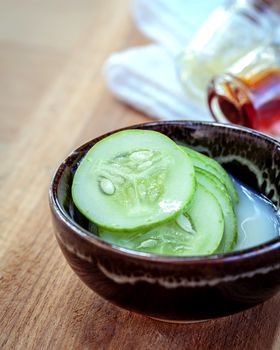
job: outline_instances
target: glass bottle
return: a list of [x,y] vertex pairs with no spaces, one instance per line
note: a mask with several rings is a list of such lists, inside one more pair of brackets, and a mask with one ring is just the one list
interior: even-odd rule
[[253,50],[230,67],[226,73],[219,74],[211,80],[208,89],[208,104],[213,117],[220,122],[229,122],[249,127],[269,134],[276,138],[280,138],[280,44],[272,44],[267,46],[258,48]]
[[207,86],[210,79],[215,75],[224,71],[236,61],[247,53],[255,48],[268,44],[271,40],[280,18],[277,13],[268,3],[267,0],[238,0],[234,1],[227,1],[224,6],[217,8],[211,15],[194,37],[186,49],[178,58],[179,71],[179,75],[184,88],[187,95],[198,103],[205,102]]

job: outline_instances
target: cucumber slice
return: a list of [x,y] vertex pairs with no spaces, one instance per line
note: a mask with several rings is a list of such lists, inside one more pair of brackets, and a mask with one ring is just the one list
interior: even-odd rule
[[73,200],[78,209],[91,221],[102,227],[114,230],[130,231],[150,227],[169,220],[178,215],[192,198],[195,191],[195,180],[194,169],[191,161],[173,140],[158,132],[143,130],[126,130],[114,134],[95,144],[84,157],[74,176],[72,188],[72,194]]
[[212,173],[208,171],[201,168],[195,166],[195,174],[197,175],[198,171],[200,173],[202,173],[207,176],[207,177],[211,179],[212,183],[213,181],[215,185],[221,189],[219,190],[226,192],[227,195],[230,201],[232,201],[230,194],[227,188],[221,180],[216,176]]
[[232,180],[228,174],[225,170],[218,162],[213,159],[190,148],[183,146],[181,146],[182,150],[190,157],[194,165],[195,166],[202,169],[206,170],[217,177],[218,178],[222,181],[228,190],[232,199],[235,203],[238,203],[239,201],[238,193],[234,185]]
[[237,241],[237,220],[233,208],[230,196],[224,186],[220,183],[215,178],[212,174],[204,170],[197,168],[195,168],[197,182],[202,185],[206,187],[216,198],[221,206],[224,218],[225,226],[224,234],[221,242],[216,252],[219,253],[223,253],[231,251],[234,247]]
[[218,202],[215,198],[205,187],[198,184],[197,188],[189,209],[188,213],[179,215],[176,219],[148,230],[144,231],[129,232],[129,233],[107,231],[101,228],[98,233],[102,239],[112,244],[128,248],[129,249],[159,254],[175,256],[187,256],[208,255],[214,253],[220,244],[224,230],[224,223],[222,211]]
[[200,184],[197,184],[197,190],[194,197],[189,209],[188,213],[194,225],[195,230],[198,235],[196,242],[196,250],[197,254],[193,254],[196,255],[211,254],[215,252],[219,245],[222,239],[224,231],[224,220],[222,210],[217,200],[205,187]]

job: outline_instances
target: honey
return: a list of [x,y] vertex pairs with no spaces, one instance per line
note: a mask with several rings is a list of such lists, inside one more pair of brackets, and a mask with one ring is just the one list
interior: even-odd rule
[[280,69],[267,69],[266,71],[262,72],[248,80],[244,79],[244,84],[246,84],[250,90],[252,102],[252,106],[243,105],[244,113],[248,114],[249,121],[251,119],[252,127],[254,128],[271,134],[277,136],[277,129],[280,137]]
[[268,68],[255,73],[253,72],[237,76],[237,77],[230,74],[222,74],[219,79],[211,82],[208,91],[208,102],[212,115],[219,121],[228,121],[232,123],[249,127],[269,134],[275,137],[280,137],[280,69],[276,68]]

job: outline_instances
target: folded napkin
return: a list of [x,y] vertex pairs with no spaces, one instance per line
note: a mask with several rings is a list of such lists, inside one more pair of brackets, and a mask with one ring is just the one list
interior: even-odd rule
[[157,43],[145,46],[131,48],[121,52],[112,54],[104,64],[104,75],[107,83],[112,92],[121,100],[137,109],[154,118],[169,120],[183,119],[202,120],[213,120],[206,105],[195,105],[191,98],[186,95],[180,83],[176,69],[176,57],[182,50],[195,32],[207,17],[210,11],[220,4],[222,0],[214,0],[210,2],[201,0],[192,1],[184,0],[175,0],[171,1],[165,0],[135,0],[132,5],[132,11],[135,22],[140,31]]
[[105,65],[105,76],[108,85],[112,91],[119,99],[152,117],[165,120],[188,119],[212,120],[206,108],[195,106],[185,95],[176,75],[176,70],[174,66],[174,61],[164,48],[158,45],[150,45],[142,47],[132,48],[119,53],[113,54],[107,61]]

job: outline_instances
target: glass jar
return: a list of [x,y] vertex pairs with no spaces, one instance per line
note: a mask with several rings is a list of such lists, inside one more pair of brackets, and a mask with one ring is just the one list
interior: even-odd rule
[[271,40],[280,18],[276,12],[271,7],[266,0],[238,0],[236,1],[227,1],[225,5],[216,9],[211,15],[194,37],[186,49],[179,57],[178,61],[180,78],[187,95],[193,98],[197,103],[206,102],[206,93],[209,80],[215,75],[224,71],[236,61],[247,53],[255,48],[268,44]]
[[213,117],[220,122],[229,122],[245,126],[268,133],[277,138],[280,138],[280,44],[273,44],[268,46],[258,48],[253,50],[230,67],[226,73],[223,73],[213,78],[208,87],[208,104]]

